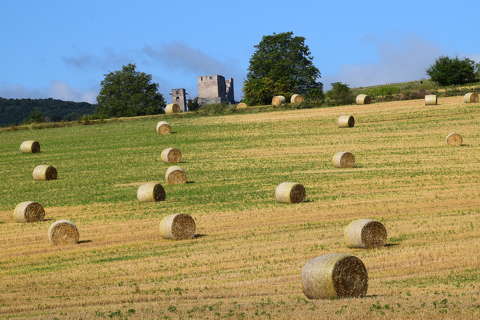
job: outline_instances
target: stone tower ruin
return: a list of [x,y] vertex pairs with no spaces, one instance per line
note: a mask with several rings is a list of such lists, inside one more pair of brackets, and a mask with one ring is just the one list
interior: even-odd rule
[[186,95],[186,90],[182,88],[178,89],[172,89],[170,94],[172,98],[171,99],[172,103],[175,103],[179,105],[181,110],[184,111],[188,111]]
[[198,77],[197,81],[198,91],[198,103],[201,105],[207,104],[222,103],[228,103],[232,104],[235,103],[234,97],[233,78],[226,80],[223,76],[219,75],[211,75],[209,76],[202,76]]

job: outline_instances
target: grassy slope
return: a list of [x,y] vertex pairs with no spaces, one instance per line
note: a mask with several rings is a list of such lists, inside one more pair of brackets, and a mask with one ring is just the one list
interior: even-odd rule
[[[480,317],[479,272],[480,183],[478,118],[480,114],[479,106],[461,105],[461,97],[441,99],[441,106],[425,108],[421,100],[370,105],[202,118],[172,119],[176,134],[159,137],[154,134],[155,119],[142,119],[101,125],[0,133],[0,194],[0,317],[80,319],[91,318],[193,318],[230,318],[234,319],[267,318],[318,318],[319,312],[326,318],[413,318],[432,319],[453,317],[476,318]],[[301,291],[300,270],[307,259],[329,252],[352,252],[366,263],[370,275],[369,298],[326,301],[306,301]],[[166,186],[167,201],[159,203],[138,203],[135,198],[136,188],[143,181],[162,180],[167,165],[158,160],[161,150],[171,145],[180,148],[184,154],[183,165],[193,183],[179,186]],[[344,248],[342,237],[343,227],[354,218],[379,218],[388,227],[391,246],[369,251]],[[179,212],[192,214],[197,221],[200,238],[175,242],[160,239],[157,233],[158,221],[165,215]],[[47,244],[46,231],[52,220],[70,218],[79,226],[83,243],[58,249]],[[34,199],[45,205],[49,221],[32,224],[14,224],[11,213],[17,202]],[[306,187],[309,201],[298,205],[277,204],[271,200],[275,186],[286,180],[302,182]],[[48,163],[58,168],[60,180],[46,182],[32,182],[31,173],[34,165]],[[353,169],[333,169],[329,161],[336,151],[353,151],[359,166]],[[36,138],[42,143],[42,153],[26,155],[17,152],[20,141]],[[338,115],[347,112],[356,115],[358,126],[351,129],[337,129],[334,122]],[[445,136],[454,130],[464,135],[466,145],[459,148],[447,147],[444,142]]]

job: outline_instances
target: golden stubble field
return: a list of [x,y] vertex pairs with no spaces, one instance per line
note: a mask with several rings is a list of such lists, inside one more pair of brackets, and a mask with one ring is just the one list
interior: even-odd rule
[[[463,105],[461,97],[441,98],[439,106],[425,107],[420,100],[370,105],[172,120],[178,128],[236,125],[233,129],[205,131],[202,136],[218,139],[197,143],[195,155],[183,148],[187,164],[201,163],[202,170],[193,167],[190,174],[194,186],[205,189],[205,196],[199,200],[185,201],[179,196],[157,204],[138,204],[134,197],[136,185],[143,180],[112,184],[112,190],[131,188],[133,197],[122,201],[85,203],[72,206],[46,206],[48,221],[28,225],[15,223],[6,204],[0,214],[0,319],[376,319],[478,319],[480,315],[480,106]],[[335,252],[351,253],[363,260],[369,272],[368,296],[360,299],[308,300],[302,292],[300,271],[306,261],[320,255]],[[345,248],[342,229],[351,221],[359,218],[374,218],[383,222],[388,230],[388,245],[382,249],[366,250]],[[193,240],[171,241],[160,239],[157,230],[161,215],[178,212],[189,212],[196,219],[198,236]],[[46,231],[51,221],[65,217],[74,220],[80,228],[81,244],[54,248],[47,242]],[[276,184],[285,180],[298,181],[306,186],[308,201],[297,205],[276,204],[272,197]],[[336,151],[352,151],[356,156],[358,167],[351,169],[336,169],[329,164]],[[340,129],[335,126],[337,115],[352,113],[358,122],[354,129]],[[457,147],[445,146],[445,136],[453,131],[463,134],[465,146]],[[221,209],[214,206],[212,193],[221,192],[224,185],[232,186]],[[42,135],[58,135],[65,129],[44,129]],[[137,214],[144,211],[159,211],[159,216]],[[228,169],[232,176],[224,177],[217,173]],[[236,142],[236,137],[248,137],[248,142]],[[138,151],[148,147],[140,144],[132,148]],[[155,120],[147,120],[148,126],[154,127]],[[26,134],[14,132],[8,138]],[[3,169],[16,163],[2,163]],[[179,128],[176,139],[183,139]]]

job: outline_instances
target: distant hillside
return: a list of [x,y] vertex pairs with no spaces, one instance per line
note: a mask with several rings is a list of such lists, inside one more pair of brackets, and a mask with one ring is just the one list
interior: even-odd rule
[[366,94],[372,97],[375,102],[399,100],[419,99],[423,98],[426,94],[435,94],[441,96],[451,96],[462,95],[468,92],[480,92],[480,82],[459,85],[445,86],[440,86],[432,81],[430,80],[420,80],[414,81],[407,82],[386,84],[373,86],[352,88],[352,93],[355,95],[362,93]]
[[17,125],[23,123],[29,116],[33,110],[38,110],[44,115],[47,121],[78,120],[82,115],[94,113],[96,105],[84,102],[75,102],[52,99],[8,99],[0,98],[0,126]]

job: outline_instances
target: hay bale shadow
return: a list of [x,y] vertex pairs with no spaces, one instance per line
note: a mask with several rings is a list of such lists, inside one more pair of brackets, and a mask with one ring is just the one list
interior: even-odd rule
[[78,244],[90,243],[93,241],[91,240],[81,240],[77,242],[79,243]]

